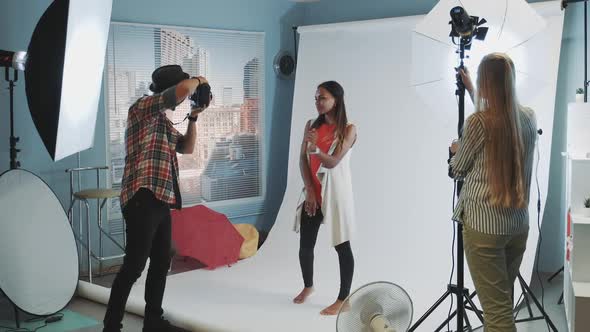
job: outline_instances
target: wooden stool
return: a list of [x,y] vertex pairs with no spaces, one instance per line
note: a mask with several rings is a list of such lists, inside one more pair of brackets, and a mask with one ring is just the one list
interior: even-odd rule
[[[109,167],[87,167],[85,168],[77,168],[65,170],[70,174],[71,203],[68,211],[68,217],[73,228],[72,214],[74,206],[76,202],[84,203],[86,210],[86,242],[82,240],[82,221],[80,217],[77,238],[81,246],[85,247],[87,251],[88,274],[90,283],[92,283],[92,258],[96,259],[99,264],[99,275],[102,275],[102,265],[103,261],[115,259],[124,257],[126,241],[125,233],[123,230],[123,247],[107,232],[103,229],[102,214],[102,210],[109,199],[120,197],[120,190],[104,188],[100,188],[100,180],[99,171]],[[73,192],[73,173],[95,169],[97,173],[97,187]],[[99,232],[99,250],[97,255],[92,252],[90,224],[90,209],[89,200],[96,199],[98,208],[97,215],[97,221]],[[113,243],[123,251],[123,254],[103,257],[103,250],[102,239],[103,235],[110,239]]]

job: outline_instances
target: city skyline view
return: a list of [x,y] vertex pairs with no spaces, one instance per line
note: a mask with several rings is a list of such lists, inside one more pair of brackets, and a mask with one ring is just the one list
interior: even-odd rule
[[[180,184],[183,201],[187,205],[260,196],[262,192],[260,144],[260,114],[263,110],[263,74],[262,63],[264,34],[239,34],[230,32],[164,28],[141,25],[136,26],[113,24],[109,38],[106,63],[107,97],[109,120],[109,155],[111,162],[111,181],[114,187],[119,187],[123,172],[125,153],[124,138],[128,108],[141,96],[151,93],[148,88],[151,81],[151,73],[157,67],[170,64],[179,64],[190,76],[205,76],[210,83],[214,97],[212,104],[199,118],[197,125],[197,141],[194,153],[189,155],[179,155]],[[190,108],[189,102],[185,101],[173,111],[166,111],[168,117],[182,134],[186,131],[187,122],[183,121]],[[121,213],[117,201],[111,204],[111,215]]]

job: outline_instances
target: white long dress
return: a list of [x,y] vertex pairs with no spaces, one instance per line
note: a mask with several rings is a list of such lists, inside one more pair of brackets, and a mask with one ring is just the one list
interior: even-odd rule
[[[353,148],[351,147],[336,166],[332,168],[327,168],[322,165],[316,174],[322,186],[322,213],[324,217],[322,223],[328,227],[331,235],[331,242],[332,246],[336,246],[346,241],[350,241],[355,232],[355,215],[350,162]],[[299,199],[294,226],[294,231],[299,233],[301,216],[306,195],[304,188]],[[328,154],[333,154],[338,142],[334,141],[329,150]]]

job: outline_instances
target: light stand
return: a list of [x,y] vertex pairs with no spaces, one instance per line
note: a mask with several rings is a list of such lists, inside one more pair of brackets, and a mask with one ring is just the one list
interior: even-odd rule
[[[519,272],[518,278],[522,291],[522,298],[526,305],[529,316],[528,318],[520,319],[516,319],[516,317],[520,311],[520,309],[517,310],[515,316],[515,323],[526,322],[531,321],[540,320],[544,319],[546,322],[554,332],[558,332],[556,327],[547,314],[540,303],[524,280]],[[537,308],[540,312],[542,316],[535,317],[531,309],[531,305],[528,296],[532,299]],[[520,302],[516,306],[518,309],[520,306]]]
[[[472,299],[476,294],[476,292],[470,293],[468,289],[464,287],[464,258],[463,235],[463,228],[461,223],[457,223],[456,232],[456,240],[457,284],[448,284],[445,292],[428,310],[408,331],[412,332],[430,316],[438,306],[443,303],[448,296],[452,295],[456,296],[457,302],[455,311],[434,331],[436,332],[441,331],[456,315],[456,330],[461,332],[465,330],[472,331],[472,328],[468,318],[466,310],[473,310],[483,324],[483,317],[482,313],[476,306]],[[478,17],[471,17],[460,7],[456,7],[451,10],[452,23],[452,27],[451,37],[460,37],[459,48],[460,65],[458,69],[464,69],[465,50],[470,49],[472,38],[483,40],[487,32],[487,28],[478,27],[486,22],[484,18],[480,21]],[[458,98],[458,134],[461,138],[464,121],[465,107],[465,86],[462,81],[460,73],[456,73],[456,83],[457,89],[455,93]],[[456,192],[456,196],[459,197],[462,186],[462,181],[455,180]]]
[[9,83],[10,105],[10,169],[15,169],[20,167],[20,163],[17,159],[18,152],[22,151],[16,148],[16,144],[19,142],[20,138],[14,136],[14,92],[15,82],[18,81],[18,71],[14,68],[13,73],[14,78],[10,80],[10,68],[5,67],[5,80]]
[[[15,82],[18,81],[18,71],[14,68],[13,73],[14,78],[10,80],[10,68],[5,66],[5,79],[9,85],[9,99],[10,127],[10,170],[16,169],[20,167],[20,163],[17,159],[18,152],[22,151],[16,148],[16,144],[17,144],[20,138],[14,136],[14,92]],[[16,305],[10,301],[14,309],[14,317],[17,330],[20,327],[19,314],[18,309]]]

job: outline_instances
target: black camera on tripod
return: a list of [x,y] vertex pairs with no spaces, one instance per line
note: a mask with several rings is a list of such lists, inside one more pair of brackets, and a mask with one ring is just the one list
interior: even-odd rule
[[210,104],[210,103],[213,98],[211,91],[211,87],[208,83],[204,83],[199,85],[193,94],[189,96],[191,108],[207,108]]

